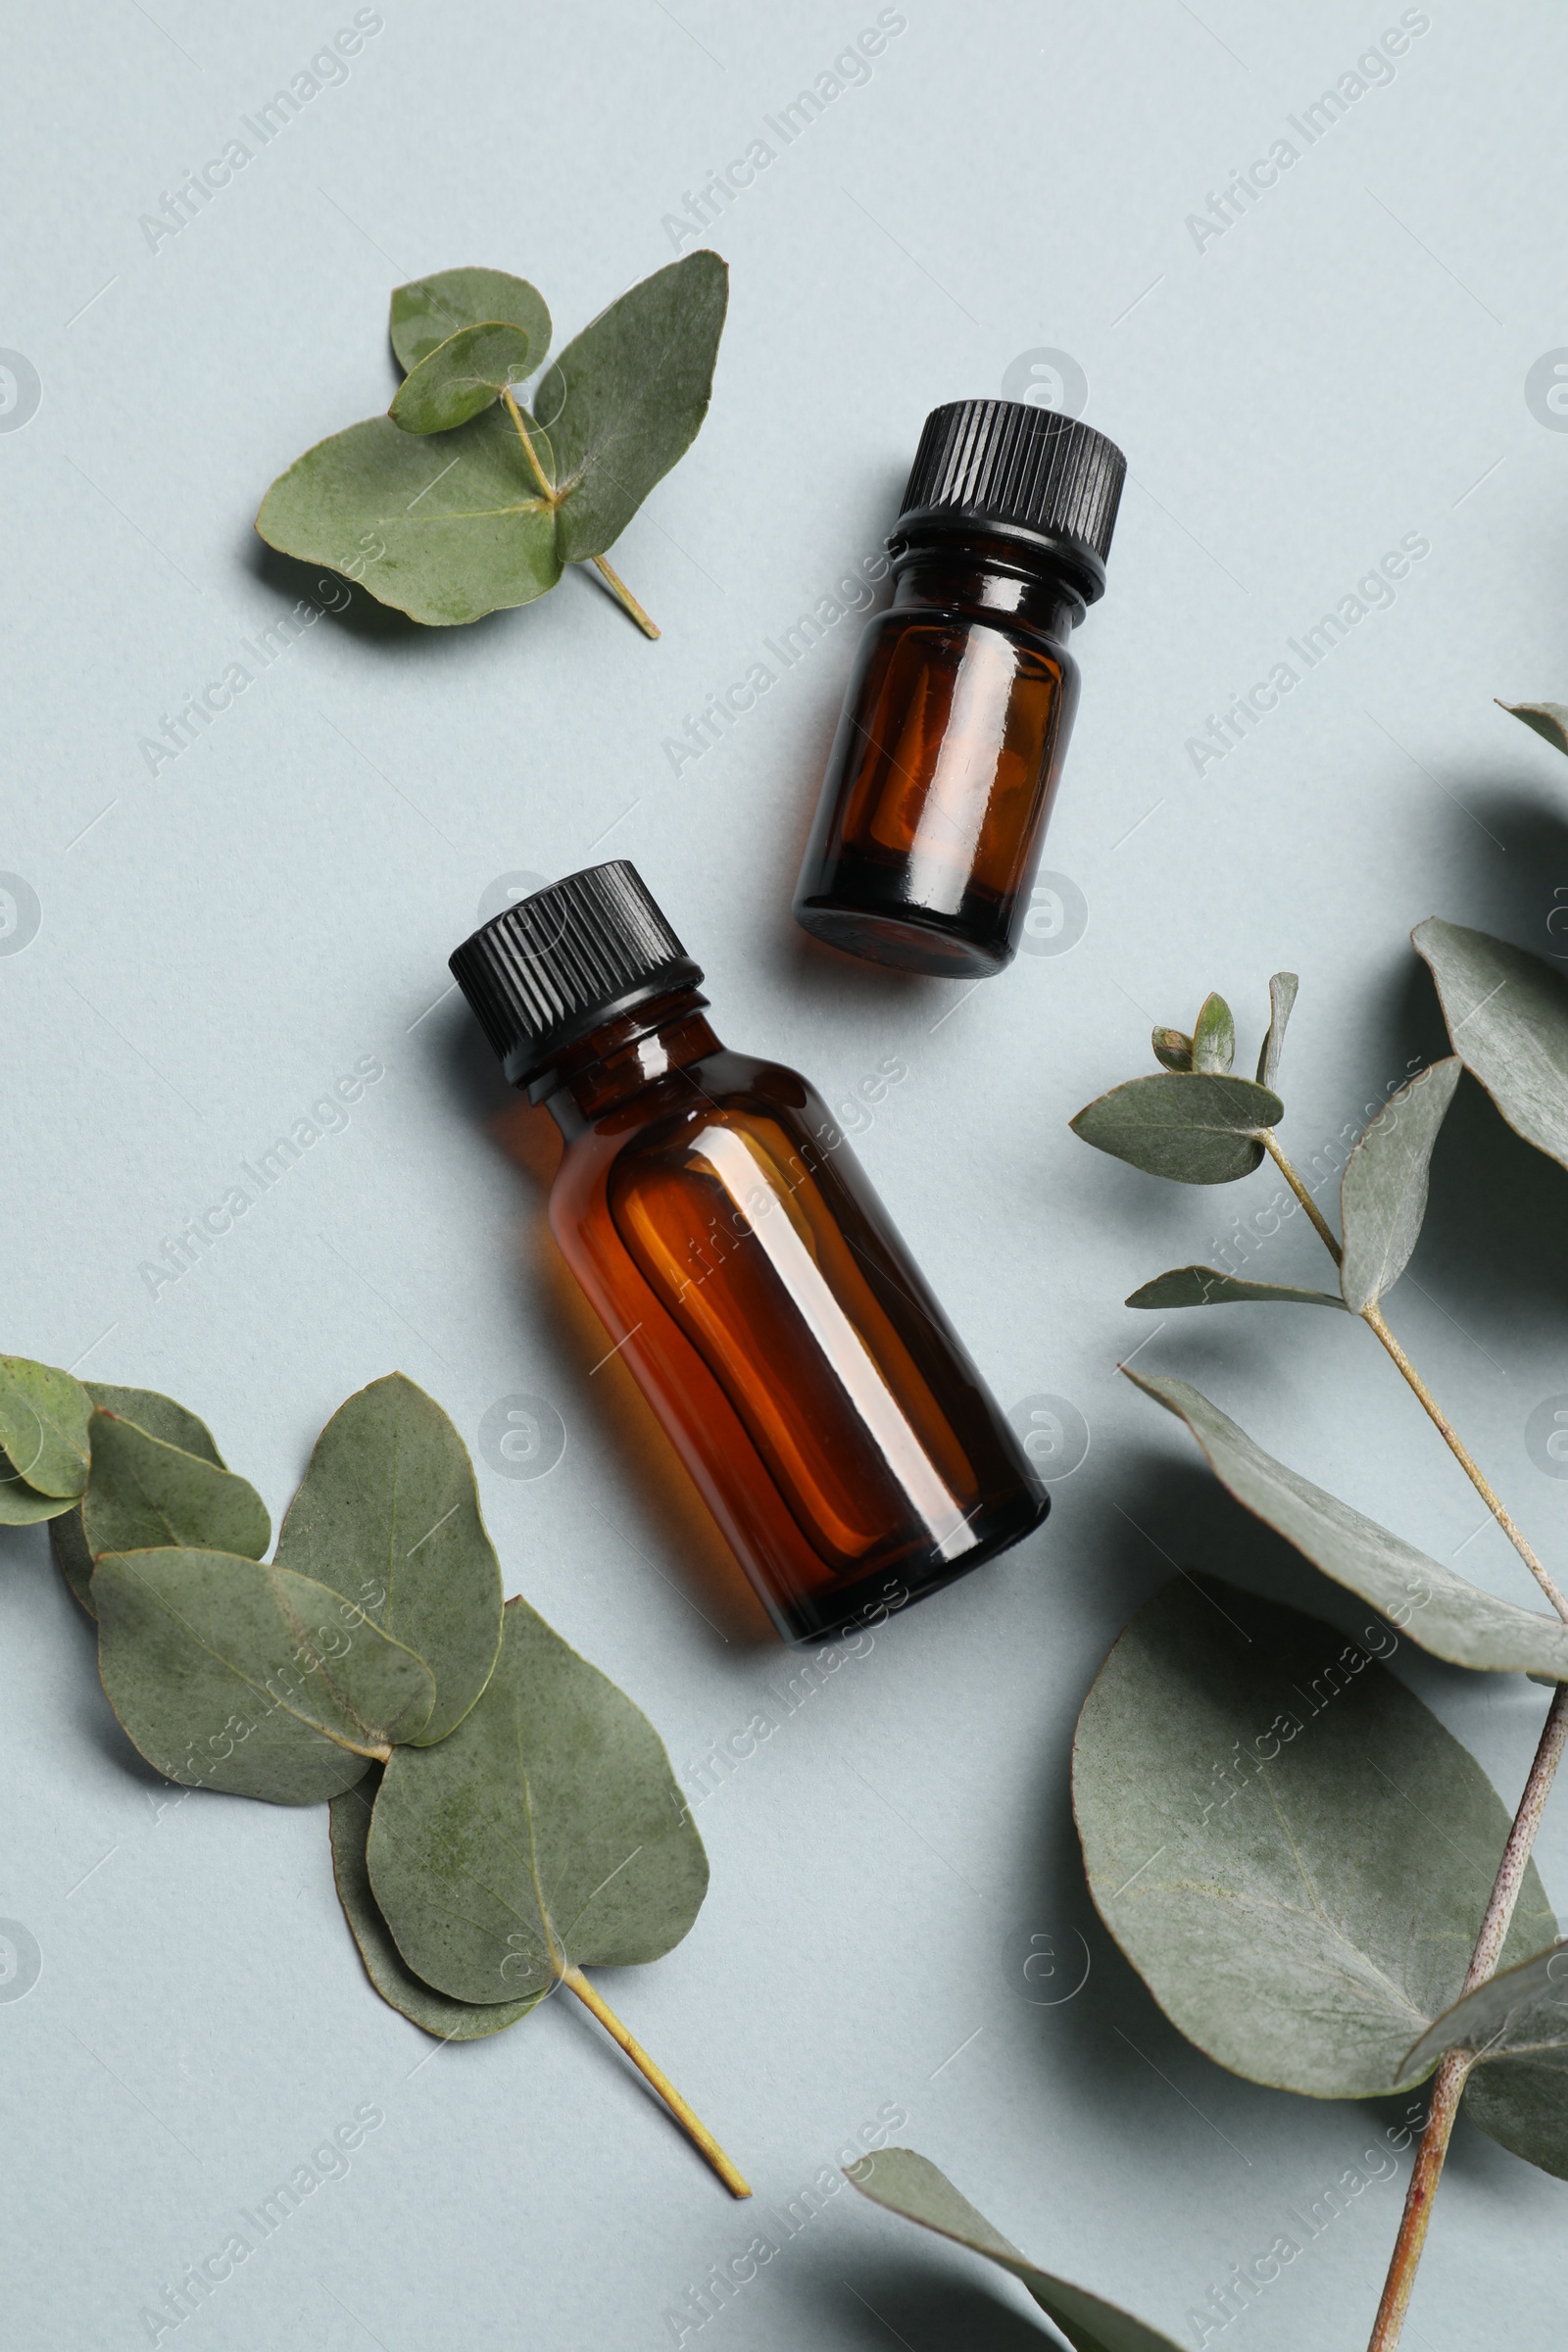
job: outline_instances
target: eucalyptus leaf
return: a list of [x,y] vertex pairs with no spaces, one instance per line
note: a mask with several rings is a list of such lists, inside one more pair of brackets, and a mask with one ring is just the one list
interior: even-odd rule
[[210,1550],[160,1548],[103,1555],[95,1567],[91,1592],[99,1620],[99,1665],[106,1695],[132,1742],[155,1768],[177,1783],[290,1804],[315,1803],[337,1793],[362,1776],[369,1760],[422,1730],[433,1703],[434,1682],[422,1660],[370,1624],[333,1590],[282,1568]]
[[[6,1459],[0,1476],[6,1486],[23,1482],[35,1495],[71,1500],[80,1495],[86,1483],[89,1455],[87,1425],[92,1405],[84,1388],[68,1373],[29,1359],[0,1354],[0,1452]],[[0,1486],[0,1518],[7,1517]]]
[[1228,1074],[1233,1067],[1235,1049],[1235,1029],[1233,1016],[1225,999],[1211,992],[1200,1008],[1193,1036],[1192,1069],[1196,1072],[1209,1074]]
[[1260,1135],[1284,1118],[1284,1106],[1276,1094],[1233,1075],[1160,1073],[1131,1080],[1092,1102],[1070,1121],[1071,1129],[1089,1144],[1149,1173],[1192,1184],[1225,1184],[1254,1171],[1264,1154]]
[[1155,1027],[1152,1033],[1152,1046],[1156,1059],[1167,1069],[1174,1072],[1190,1072],[1193,1067],[1194,1040],[1185,1033],[1170,1027]]
[[1492,1097],[1506,1121],[1532,1145],[1568,1166],[1568,979],[1536,956],[1484,933],[1430,917],[1412,933],[1413,944],[1432,970],[1455,1053]]
[[435,1677],[437,1699],[419,1743],[444,1740],[474,1704],[490,1676],[501,1643],[503,1592],[499,1563],[483,1523],[471,1464],[462,1438],[442,1408],[399,1372],[375,1382],[346,1400],[322,1431],[279,1535],[276,1563],[320,1582],[361,1607],[374,1624],[422,1657]]
[[1568,2180],[1568,2052],[1554,2051],[1535,2056],[1506,2056],[1476,2067],[1467,2079],[1462,2107],[1477,2128],[1513,2154],[1559,2179]]
[[1521,720],[1559,752],[1568,753],[1568,705],[1548,703],[1509,705],[1499,702],[1499,707]]
[[270,1520],[262,1498],[249,1482],[202,1456],[167,1444],[104,1407],[96,1407],[91,1422],[92,1464],[82,1507],[85,1540],[91,1557],[174,1545],[260,1559],[270,1539]]
[[[145,1433],[221,1469],[226,1467],[204,1422],[177,1402],[160,1394],[114,1384],[84,1383],[91,1402],[135,1425]],[[56,1560],[74,1598],[88,1615],[94,1615],[89,1591],[94,1558],[86,1539],[80,1502],[68,1515],[52,1521],[50,1535]]]
[[543,1986],[516,2001],[479,2005],[456,2001],[425,1984],[406,1967],[375,1901],[368,1875],[366,1851],[379,1769],[373,1767],[364,1780],[332,1798],[329,1810],[334,1878],[341,1905],[371,1984],[386,2002],[423,2030],[443,2040],[466,2040],[490,2036],[519,2020],[546,1995]]
[[[506,408],[491,407],[433,445],[402,430],[386,416],[370,418],[317,444],[270,485],[255,524],[264,540],[285,554],[355,575],[380,601],[428,625],[456,625],[528,603],[557,585],[563,566],[550,501],[538,486]],[[548,463],[549,438],[530,426],[541,459]]]
[[1457,1086],[1462,1063],[1451,1055],[1421,1071],[1390,1099],[1369,1124],[1351,1152],[1342,1179],[1342,1291],[1347,1307],[1357,1314],[1380,1298],[1401,1276],[1418,1240],[1427,1205],[1430,1163],[1437,1137]]
[[558,549],[561,562],[579,562],[601,554],[612,544],[646,497],[688,448],[705,418],[727,304],[728,270],[720,256],[703,249],[664,267],[612,303],[564,348],[537,387],[534,404],[554,445],[559,492]]
[[533,368],[542,367],[552,337],[551,318],[543,298],[531,283],[504,271],[461,267],[397,287],[391,299],[390,335],[394,352],[405,371],[412,371],[460,329],[491,321],[511,322],[527,333]]
[[1568,2051],[1568,1942],[1558,1942],[1528,1960],[1494,1975],[1444,2012],[1410,2047],[1405,2065],[1424,2071],[1450,2050],[1461,2050],[1488,2061],[1504,2056]]
[[912,2150],[889,2147],[845,2168],[845,2176],[869,2201],[990,2259],[1017,2278],[1078,2352],[1178,2352],[1173,2340],[1092,2293],[1033,2265],[972,2206],[931,2161]]
[[709,1881],[706,1856],[657,1733],[627,1696],[565,1644],[519,1597],[507,1603],[502,1652],[480,1701],[452,1735],[434,1747],[401,1748],[388,1765],[375,1803],[367,1856],[374,1895],[406,1964],[433,1987],[461,2001],[492,2005],[546,1991],[567,1967],[619,1966],[659,1959],[680,1941],[695,1920]]
[[1225,1488],[1248,1509],[1291,1543],[1330,1579],[1357,1594],[1429,1652],[1455,1664],[1488,1671],[1534,1673],[1554,1682],[1568,1680],[1568,1630],[1558,1618],[1519,1606],[1480,1589],[1267,1454],[1220,1409],[1185,1381],[1129,1371],[1126,1377],[1188,1425]]
[[1324,1292],[1288,1286],[1250,1282],[1207,1266],[1193,1265],[1168,1271],[1141,1287],[1124,1301],[1130,1307],[1147,1309],[1201,1306],[1248,1301],[1305,1304],[1345,1309],[1343,1298]]
[[524,329],[496,320],[463,328],[434,349],[406,378],[387,411],[400,429],[417,435],[446,432],[462,424],[500,399],[504,390],[522,381],[528,372],[529,337]]
[[[1477,1762],[1405,1687],[1334,1628],[1208,1578],[1180,1577],[1153,1597],[1123,1632],[1085,1701],[1074,1744],[1073,1800],[1092,1893],[1102,1919],[1172,2023],[1211,2058],[1246,2078],[1313,2096],[1377,2096],[1415,2080],[1403,2061],[1413,2039],[1458,1996],[1507,1837],[1510,1818]],[[1506,1963],[1536,1950],[1556,1926],[1532,1863],[1503,1954]]]
[[1281,972],[1273,975],[1269,983],[1271,1017],[1260,1052],[1257,1073],[1258,1084],[1276,1089],[1288,1023],[1298,995],[1298,979],[1295,973]]
[[24,1525],[55,1520],[74,1511],[74,1499],[42,1494],[28,1485],[16,1471],[8,1456],[0,1449],[0,1525]]

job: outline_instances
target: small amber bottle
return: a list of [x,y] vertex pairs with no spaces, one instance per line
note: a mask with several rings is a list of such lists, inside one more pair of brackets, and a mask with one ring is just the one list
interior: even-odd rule
[[893,605],[866,628],[852,676],[795,898],[794,915],[806,930],[835,947],[884,964],[953,978],[1002,971],[1016,953],[1076,706],[1079,677],[1066,639],[1101,594],[1125,470],[1123,454],[1102,434],[1057,413],[999,400],[970,400],[936,409],[928,417],[890,547],[895,584]]
[[499,914],[456,951],[450,965],[512,1082],[548,1104],[566,1142],[549,1202],[555,1239],[782,1635],[807,1642],[938,1589],[1027,1535],[1050,1507],[1026,1455],[914,1264],[821,1097],[792,1070],[724,1049],[704,1017],[703,978],[629,863],[615,860],[564,878]]

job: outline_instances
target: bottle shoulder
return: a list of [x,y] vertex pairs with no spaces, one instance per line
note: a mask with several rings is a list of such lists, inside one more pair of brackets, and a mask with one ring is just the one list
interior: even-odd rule
[[956,669],[973,643],[1004,645],[1015,665],[1072,687],[1078,681],[1078,666],[1063,630],[1013,610],[956,592],[909,600],[890,607],[869,624],[861,640],[861,662],[864,669],[911,653],[937,670]]
[[815,1091],[800,1073],[783,1064],[725,1047],[660,1077],[581,1129],[564,1147],[557,1186],[577,1167],[594,1167],[665,1152],[680,1137],[716,1122],[734,1126],[784,1122],[792,1126],[823,1110]]

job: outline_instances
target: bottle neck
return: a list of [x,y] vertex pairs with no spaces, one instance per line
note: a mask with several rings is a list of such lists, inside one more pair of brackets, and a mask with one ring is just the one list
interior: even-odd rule
[[954,607],[1004,614],[1039,635],[1063,643],[1085,615],[1086,604],[1082,583],[1045,548],[1026,539],[974,530],[934,529],[927,527],[890,541],[896,609],[914,606]]
[[567,1141],[643,1093],[676,1077],[681,1070],[719,1050],[719,1041],[702,1013],[708,1002],[694,986],[671,991],[610,1020],[568,1049],[553,1069],[533,1082],[528,1091],[533,1102],[544,1101]]

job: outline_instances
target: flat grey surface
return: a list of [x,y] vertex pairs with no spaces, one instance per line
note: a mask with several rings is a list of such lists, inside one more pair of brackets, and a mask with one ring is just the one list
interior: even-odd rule
[[[0,1894],[42,1953],[26,1998],[0,2002],[7,2335],[21,2352],[144,2344],[163,2288],[246,2232],[257,2242],[210,2299],[157,2338],[239,2352],[681,2340],[665,2313],[760,2230],[780,2249],[697,2333],[704,2346],[1011,2350],[1042,2339],[1008,2282],[841,2190],[787,2234],[776,2217],[886,2113],[1041,2262],[1198,2344],[1192,2312],[1380,2142],[1394,2110],[1298,2101],[1202,2060],[1158,2016],[1087,1909],[1065,1793],[1070,1736],[1103,1651],[1170,1564],[1208,1565],[1350,1623],[1355,1611],[1232,1507],[1178,1429],[1113,1371],[1142,1343],[1307,1472],[1502,1592],[1530,1590],[1365,1332],[1333,1317],[1255,1308],[1152,1320],[1120,1300],[1267,1208],[1268,1177],[1209,1195],[1161,1186],[1089,1153],[1065,1120],[1092,1094],[1147,1066],[1151,1021],[1187,1023],[1210,986],[1255,1052],[1268,979],[1299,972],[1285,1131],[1304,1160],[1363,1115],[1411,1055],[1438,1049],[1433,1004],[1404,938],[1433,911],[1568,953],[1568,765],[1492,704],[1563,693],[1568,26],[1559,10],[1438,4],[1388,74],[1301,124],[1401,10],[1159,0],[1112,10],[909,1],[869,74],[786,142],[765,126],[878,17],[656,0],[565,12],[387,1],[348,74],[255,153],[209,206],[157,242],[140,224],[355,13],[174,1],[8,11],[7,717],[1,864],[37,894],[0,953],[5,1344],[92,1376],[166,1389],[203,1414],[276,1521],[320,1425],[350,1390],[395,1365],[451,1409],[476,1455],[511,1589],[623,1683],[690,1779],[715,1743],[770,1704],[781,1725],[700,1807],[713,1886],[695,1933],[665,1961],[607,1988],[758,2184],[756,2207],[732,2207],[586,2017],[559,2002],[494,2042],[439,2049],[375,2000],[330,1885],[325,1818],[209,1796],[162,1810],[96,1685],[88,1630],[54,1574],[42,1531],[6,1532],[0,1581]],[[638,864],[699,957],[728,1041],[805,1067],[836,1102],[892,1055],[906,1062],[858,1147],[1006,1405],[1062,1396],[1092,1436],[1048,1526],[1025,1546],[892,1628],[789,1711],[799,1662],[729,1598],[717,1543],[554,1258],[532,1128],[506,1095],[455,997],[444,960],[497,879],[619,855]],[[1089,416],[1128,451],[1110,590],[1077,640],[1083,706],[1046,862],[1082,894],[1087,929],[968,994],[846,963],[792,932],[791,884],[860,616],[830,625],[719,743],[678,761],[666,746],[881,539],[927,408],[977,392],[1051,390],[1035,354],[1070,355]],[[249,525],[270,479],[316,439],[386,405],[392,285],[430,269],[482,262],[533,277],[564,335],[698,235],[666,217],[763,138],[777,152],[706,236],[734,271],[713,408],[613,554],[663,628],[648,645],[589,578],[467,630],[384,623],[362,595],[257,673],[205,738],[151,765],[139,746],[318,577],[266,558]],[[1564,1388],[1563,1178],[1504,1136],[1469,1087],[1439,1149],[1431,1221],[1391,1316],[1538,1542],[1561,1562],[1565,1495],[1527,1448],[1526,1424]],[[1460,2126],[1407,2338],[1417,2348],[1560,2343],[1568,2193]],[[1364,2342],[1405,2168],[1374,2180],[1222,2339],[1289,2352]],[[385,1074],[177,1281],[141,1269],[363,1055]],[[1410,1677],[1512,1797],[1544,1694],[1402,1657]],[[516,1478],[480,1450],[485,1416],[526,1394],[559,1414],[565,1447],[547,1475]],[[1290,650],[1404,538],[1431,549],[1312,668]],[[363,2106],[385,2116],[268,2236],[242,2220]],[[1299,152],[1222,234],[1188,218],[1282,138]],[[1223,758],[1188,747],[1280,662],[1299,674]],[[1264,1278],[1319,1283],[1327,1270],[1299,1220],[1250,1258]],[[1023,1998],[1021,1952],[1054,1938],[1062,2001]],[[1568,1903],[1568,1799],[1539,1844],[1547,1889]]]

